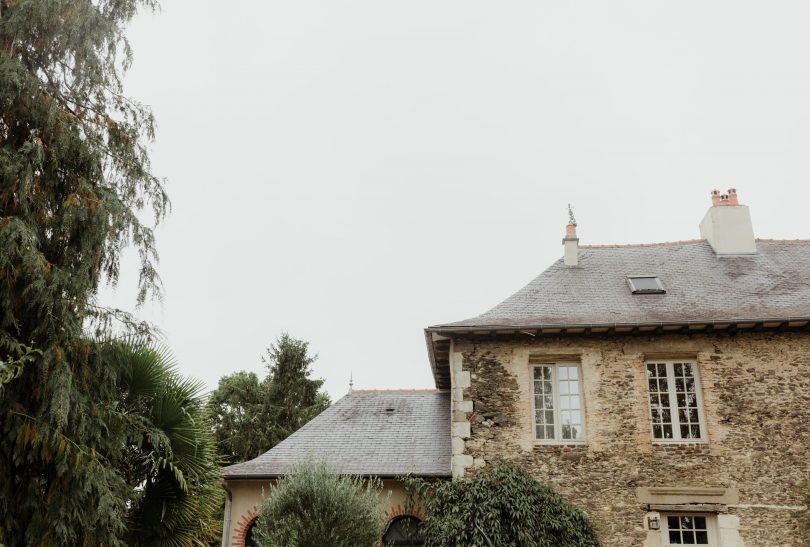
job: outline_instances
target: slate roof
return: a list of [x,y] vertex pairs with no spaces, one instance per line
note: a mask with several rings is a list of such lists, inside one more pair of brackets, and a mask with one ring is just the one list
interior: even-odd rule
[[[680,323],[693,322],[712,322],[778,319],[810,319],[810,241],[802,240],[791,241],[757,240],[758,254],[745,256],[717,256],[705,240],[645,245],[579,247],[579,266],[567,267],[561,258],[515,294],[485,313],[471,319],[429,327],[428,331],[458,330],[465,327],[513,327],[522,328],[552,326]],[[658,275],[667,294],[632,295],[627,283],[628,275]]]
[[343,397],[286,439],[264,454],[252,460],[224,468],[225,479],[248,479],[276,477],[288,473],[293,465],[308,459],[323,460],[339,472],[367,476],[389,477],[411,474],[419,476],[450,476],[450,397],[447,391],[356,391]]

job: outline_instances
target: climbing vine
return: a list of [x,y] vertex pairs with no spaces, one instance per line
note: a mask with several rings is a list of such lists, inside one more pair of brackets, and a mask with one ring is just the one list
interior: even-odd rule
[[600,544],[586,514],[581,510],[566,503],[560,495],[537,481],[518,466],[511,464],[499,464],[485,469],[470,477],[441,482],[431,482],[409,477],[402,479],[410,498],[424,507],[427,513],[426,528],[427,545],[434,547],[484,546],[489,545],[502,547],[517,546],[555,547],[561,545],[572,547],[596,547]]

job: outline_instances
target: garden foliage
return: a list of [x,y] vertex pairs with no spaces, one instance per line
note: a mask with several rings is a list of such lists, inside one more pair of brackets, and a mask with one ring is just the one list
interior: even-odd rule
[[292,473],[278,480],[261,506],[254,534],[260,546],[269,547],[278,545],[287,546],[293,537],[294,544],[300,547],[370,547],[376,544],[382,534],[384,522],[380,493],[382,486],[380,481],[336,474],[325,463],[304,463],[295,468]]
[[484,547],[489,544],[499,547],[597,547],[599,542],[585,513],[565,502],[560,495],[537,481],[518,466],[511,464],[499,464],[483,469],[472,476],[450,481],[432,482],[409,478],[404,481],[415,500],[424,506],[427,514],[425,525],[428,546],[439,547]]

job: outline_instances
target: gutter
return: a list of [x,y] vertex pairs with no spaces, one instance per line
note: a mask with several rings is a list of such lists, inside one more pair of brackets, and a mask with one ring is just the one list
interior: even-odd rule
[[223,482],[223,487],[226,492],[226,501],[224,513],[223,532],[221,547],[228,547],[229,544],[230,534],[232,500],[232,491],[227,487],[227,482]]

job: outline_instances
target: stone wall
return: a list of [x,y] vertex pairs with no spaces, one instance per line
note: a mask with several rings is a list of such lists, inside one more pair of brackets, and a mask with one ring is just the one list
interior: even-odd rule
[[[734,335],[673,335],[597,338],[479,337],[453,340],[450,362],[453,382],[453,472],[456,477],[501,460],[514,461],[588,512],[606,546],[661,545],[660,533],[647,529],[648,510],[637,494],[641,487],[716,487],[735,497],[716,521],[723,537],[721,545],[776,546],[801,545],[796,512],[804,509],[802,495],[795,485],[810,478],[810,335],[799,333],[748,333]],[[707,436],[706,443],[663,445],[652,442],[648,411],[645,360],[664,358],[691,358],[697,361]],[[543,445],[534,441],[532,423],[532,388],[530,356],[549,361],[575,361],[581,364],[584,392],[585,444]]]

